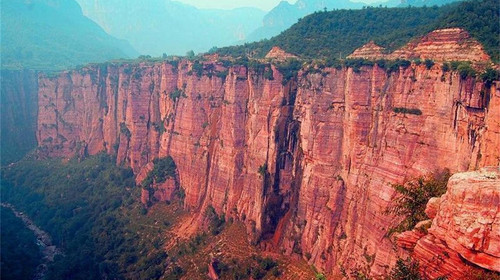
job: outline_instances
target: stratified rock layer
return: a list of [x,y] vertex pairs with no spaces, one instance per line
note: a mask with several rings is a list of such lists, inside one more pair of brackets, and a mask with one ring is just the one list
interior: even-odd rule
[[383,54],[384,49],[371,42],[355,50],[348,58],[354,58],[377,59],[383,58],[390,59],[428,59],[436,61],[464,61],[481,62],[488,61],[490,58],[478,41],[470,37],[468,32],[460,28],[448,28],[446,29],[441,29],[431,32],[422,38],[416,39],[405,46],[397,50],[390,54]]
[[346,58],[353,58],[374,59],[380,59],[385,58],[386,55],[384,53],[385,49],[384,48],[377,45],[372,41],[370,41],[370,42],[357,49],[350,55]]
[[291,58],[296,58],[298,57],[294,55],[286,52],[284,50],[277,46],[275,46],[266,54],[265,58],[283,60]]
[[[273,67],[274,80],[267,80],[263,74],[242,66],[224,68],[222,64],[205,62],[202,76],[192,69],[192,62],[181,62],[176,66],[166,63],[123,65],[100,65],[63,73],[56,78],[40,78],[38,138],[40,152],[48,155],[69,157],[75,154],[94,154],[103,151],[117,155],[117,161],[131,166],[136,174],[147,174],[142,169],[156,157],[172,156],[177,166],[179,186],[185,190],[185,205],[195,213],[203,213],[204,208],[211,205],[220,213],[245,221],[252,237],[265,247],[289,254],[301,253],[322,270],[358,269],[375,274],[386,273],[396,258],[396,252],[386,234],[393,221],[390,217],[383,214],[394,194],[390,184],[447,167],[453,172],[498,164],[500,140],[500,94],[495,83],[490,87],[472,78],[463,79],[455,72],[442,72],[438,66],[428,70],[424,65],[411,67],[388,74],[379,67],[364,67],[355,72],[351,69],[324,69],[322,73],[301,75],[282,86],[282,75]],[[394,108],[419,109],[423,114],[396,113]]]

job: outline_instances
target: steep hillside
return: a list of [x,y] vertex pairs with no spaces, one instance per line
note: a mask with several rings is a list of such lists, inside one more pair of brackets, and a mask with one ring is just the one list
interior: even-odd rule
[[250,35],[245,41],[249,42],[258,41],[262,39],[267,39],[277,35],[284,30],[296,23],[298,19],[317,11],[322,11],[326,9],[330,10],[335,9],[358,9],[368,4],[357,2],[352,2],[348,0],[344,0],[340,1],[336,0],[300,0],[292,4],[286,1],[282,1],[274,8],[265,15],[263,19],[262,26],[255,30]]
[[160,56],[164,53],[171,55],[184,55],[187,51],[204,52],[215,46],[227,46],[245,39],[249,33],[258,27],[265,12],[254,8],[240,8],[232,10],[202,10],[174,1],[154,0],[143,3],[135,0],[124,1],[116,0],[109,1],[77,0],[81,5],[85,15],[99,23],[105,30],[114,36],[127,40],[142,54]]
[[[168,195],[176,191],[183,194],[186,209],[200,216],[212,207],[218,213],[245,223],[251,240],[270,250],[301,256],[322,270],[386,274],[398,255],[387,233],[397,219],[384,213],[395,194],[390,184],[445,168],[457,172],[499,163],[500,128],[498,116],[500,97],[496,83],[445,69],[439,61],[432,65],[408,63],[385,69],[378,65],[302,70],[296,76],[284,67],[257,64],[225,66],[225,62],[180,62],[99,65],[61,74],[58,78],[40,78],[38,133],[41,155],[70,157],[106,151],[117,156],[117,162],[130,165],[138,176],[137,183],[143,186],[143,202],[147,204],[170,199]],[[175,172],[158,180],[143,174],[159,174],[152,159],[165,158],[174,163]],[[203,224],[201,216],[194,224]],[[186,228],[184,234],[188,235],[193,230]]]
[[46,0],[20,1],[8,0],[2,2],[1,17],[1,37],[2,69],[19,69],[23,68],[45,70],[64,69],[68,67],[91,62],[100,62],[115,58],[124,58],[135,56],[136,52],[124,41],[117,40],[104,32],[98,25],[82,15],[79,5],[73,0],[60,0],[50,1]]
[[500,28],[497,24],[500,20],[500,4],[494,0],[479,0],[453,4],[441,7],[435,7],[379,8],[367,8],[360,10],[342,10],[327,12],[318,12],[304,18],[283,33],[269,40],[240,46],[219,49],[217,52],[224,55],[240,56],[249,53],[257,57],[263,57],[274,46],[279,46],[287,52],[303,57],[314,58],[334,58],[345,57],[364,44],[373,41],[378,45],[393,50],[402,46],[416,37],[421,36],[437,28],[454,27],[460,27],[465,29],[481,42],[493,60],[498,61],[499,57],[499,38]]

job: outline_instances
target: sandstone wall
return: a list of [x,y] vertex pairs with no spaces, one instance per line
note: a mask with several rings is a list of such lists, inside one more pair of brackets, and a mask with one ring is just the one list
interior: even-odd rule
[[[357,73],[350,69],[324,69],[322,73],[301,75],[283,86],[281,74],[273,67],[274,80],[267,80],[263,74],[242,66],[234,66],[227,69],[220,64],[207,62],[202,77],[197,77],[190,62],[182,62],[175,67],[167,63],[128,65],[100,65],[63,73],[57,78],[42,77],[39,82],[39,112],[37,136],[41,152],[47,155],[69,157],[75,154],[93,154],[103,151],[117,154],[117,161],[131,166],[136,174],[156,157],[171,155],[178,166],[178,183],[186,192],[185,205],[195,213],[203,213],[203,208],[212,205],[219,212],[245,221],[253,238],[265,247],[289,254],[300,252],[321,270],[359,269],[376,275],[387,272],[397,256],[395,247],[385,235],[388,229],[395,221],[383,213],[394,194],[390,184],[447,167],[453,172],[469,170],[488,165],[498,165],[500,156],[500,93],[495,84],[489,88],[472,78],[463,79],[455,72],[443,72],[437,63],[430,71],[423,65],[410,67],[388,75],[385,70],[377,67],[364,67]],[[422,114],[396,113],[394,108],[418,109]],[[178,98],[170,98],[177,88],[183,92]]]

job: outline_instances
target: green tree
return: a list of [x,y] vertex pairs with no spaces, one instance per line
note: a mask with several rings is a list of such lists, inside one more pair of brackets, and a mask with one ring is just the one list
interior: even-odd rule
[[446,170],[433,176],[423,176],[410,180],[403,184],[396,184],[392,185],[397,194],[392,204],[386,211],[386,213],[397,215],[404,218],[396,227],[389,230],[389,233],[396,232],[401,232],[407,230],[413,229],[418,222],[428,219],[425,210],[427,203],[431,197],[439,197],[446,192],[446,187],[450,174],[448,170]]

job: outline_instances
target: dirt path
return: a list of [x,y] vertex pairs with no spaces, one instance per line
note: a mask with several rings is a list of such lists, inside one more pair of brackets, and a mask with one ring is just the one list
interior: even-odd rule
[[39,280],[43,279],[47,271],[48,263],[52,262],[56,254],[62,254],[61,250],[52,244],[51,238],[49,234],[42,230],[36,225],[35,225],[31,219],[21,212],[17,211],[11,204],[7,203],[1,203],[2,207],[11,209],[17,218],[22,220],[26,227],[32,231],[35,235],[37,239],[37,243],[39,246],[43,256],[41,263],[37,266],[35,276],[32,278],[35,280]]

